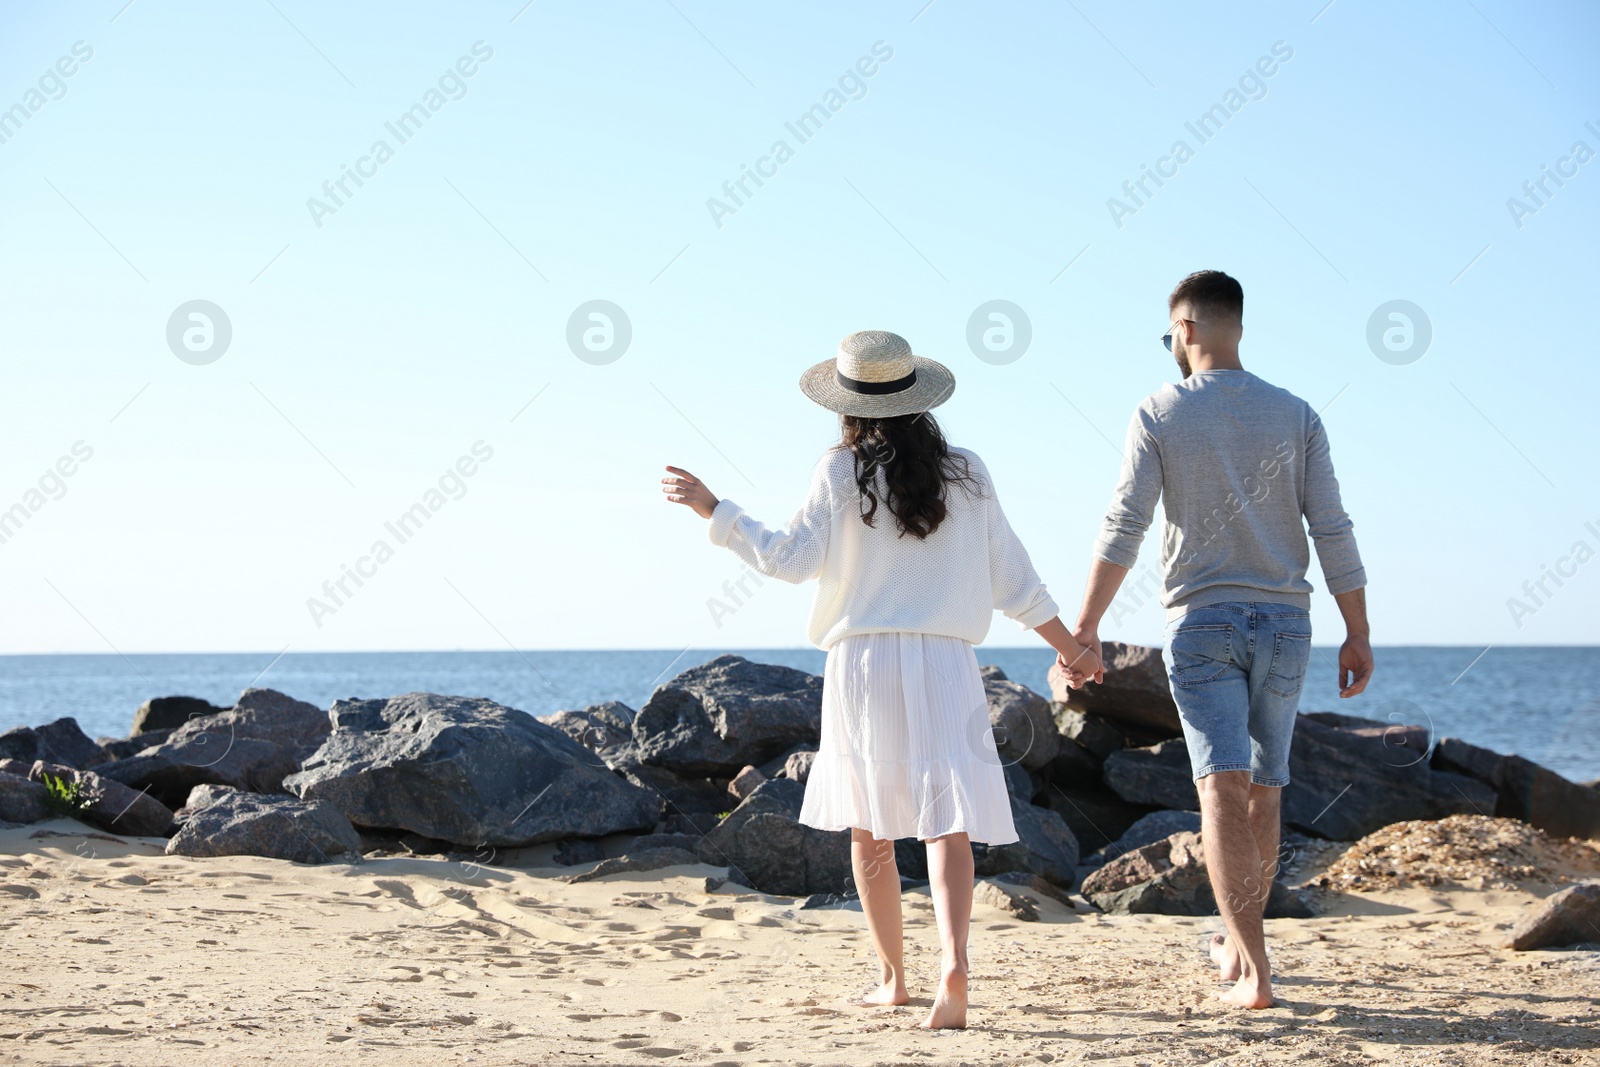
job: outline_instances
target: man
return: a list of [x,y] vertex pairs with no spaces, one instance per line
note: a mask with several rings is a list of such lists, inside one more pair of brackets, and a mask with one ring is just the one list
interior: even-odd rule
[[[1100,649],[1099,623],[1135,559],[1159,497],[1164,511],[1161,558],[1168,627],[1164,657],[1200,797],[1203,843],[1212,886],[1227,933],[1213,939],[1211,952],[1223,979],[1236,983],[1220,997],[1249,1009],[1272,1005],[1271,977],[1264,939],[1263,910],[1277,869],[1281,789],[1289,783],[1288,754],[1310,646],[1307,525],[1326,581],[1343,615],[1348,633],[1337,659],[1341,698],[1362,693],[1374,669],[1364,599],[1365,575],[1330,461],[1327,438],[1317,415],[1305,401],[1243,369],[1237,351],[1242,332],[1242,287],[1222,271],[1199,271],[1183,279],[1169,296],[1169,333],[1163,338],[1184,376],[1141,402],[1130,423],[1119,485],[1101,531],[1074,637],[1081,646]],[[1074,681],[1087,676],[1062,664]]]

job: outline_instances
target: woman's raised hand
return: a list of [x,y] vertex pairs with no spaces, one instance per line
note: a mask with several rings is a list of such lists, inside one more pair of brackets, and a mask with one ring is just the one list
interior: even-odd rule
[[700,518],[709,519],[719,500],[709,489],[689,472],[669,465],[664,468],[674,476],[662,479],[662,491],[667,494],[667,499],[671,502],[689,506]]

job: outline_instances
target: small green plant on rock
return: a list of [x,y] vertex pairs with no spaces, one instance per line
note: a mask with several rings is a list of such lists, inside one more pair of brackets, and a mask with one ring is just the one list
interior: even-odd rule
[[44,771],[41,775],[41,782],[46,790],[46,802],[51,811],[59,816],[77,817],[94,805],[99,798],[93,791],[84,789],[81,782],[75,779],[71,780]]

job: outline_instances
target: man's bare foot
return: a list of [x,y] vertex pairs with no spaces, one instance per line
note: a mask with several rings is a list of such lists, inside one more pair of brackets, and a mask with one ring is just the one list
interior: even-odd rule
[[1264,1009],[1272,1006],[1274,1002],[1269,981],[1263,984],[1258,982],[1253,978],[1240,978],[1236,984],[1227,991],[1218,995],[1219,1000],[1248,1009]]
[[1238,954],[1227,941],[1225,934],[1215,934],[1211,939],[1209,947],[1210,958],[1218,967],[1220,979],[1226,981],[1236,981],[1243,975]]
[[896,1006],[908,1004],[910,999],[902,980],[898,978],[887,980],[878,988],[860,997],[859,1003],[865,1006]]
[[922,1024],[925,1029],[964,1029],[966,1025],[967,1001],[967,976],[964,970],[951,970],[945,972],[934,1000],[928,1019]]

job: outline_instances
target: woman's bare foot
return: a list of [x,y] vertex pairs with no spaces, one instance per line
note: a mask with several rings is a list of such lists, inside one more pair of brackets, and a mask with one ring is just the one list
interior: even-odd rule
[[1227,941],[1225,934],[1216,934],[1211,938],[1209,948],[1210,957],[1219,969],[1219,978],[1225,981],[1237,981],[1243,973],[1238,954]]
[[1270,983],[1260,984],[1253,978],[1241,978],[1229,990],[1218,995],[1219,1000],[1248,1009],[1262,1009],[1270,1007],[1274,1004]]
[[966,1025],[967,999],[967,976],[965,970],[953,969],[945,972],[934,1000],[928,1019],[922,1024],[925,1029],[964,1029]]
[[887,980],[878,988],[861,996],[858,1002],[865,1006],[898,1006],[908,1004],[910,999],[903,982],[898,976]]

